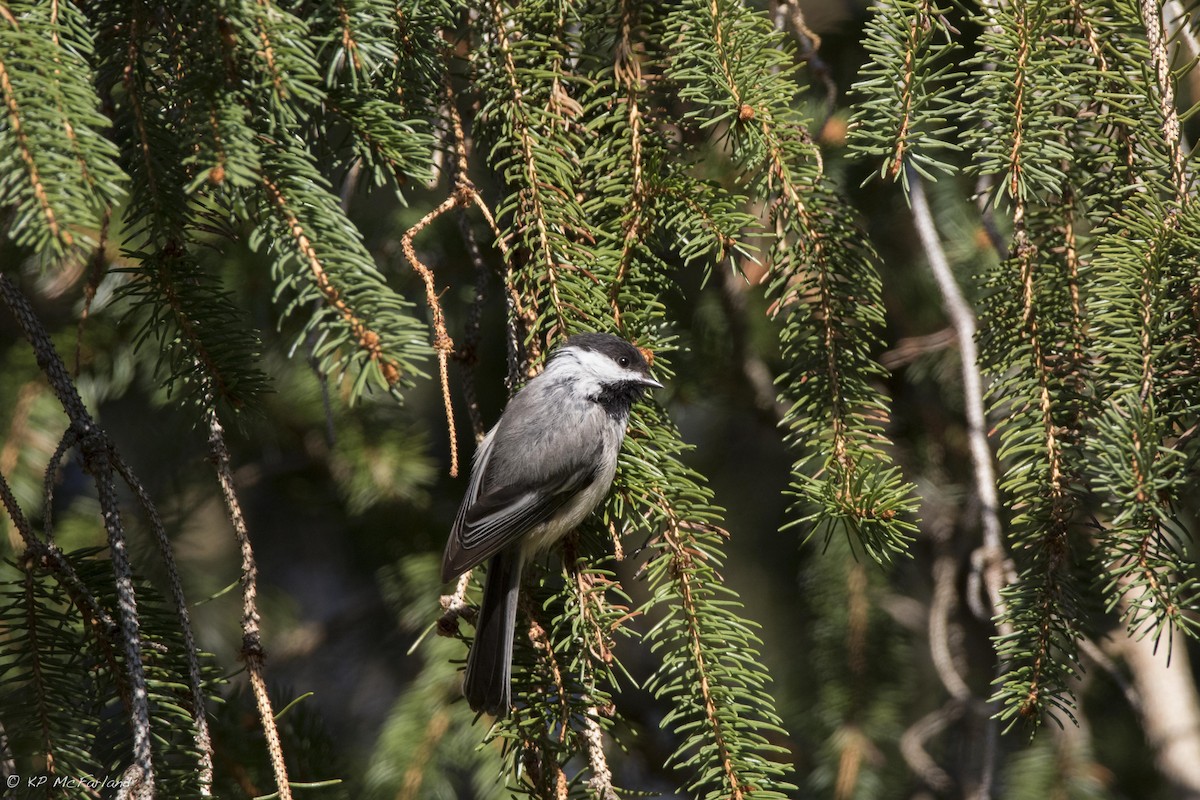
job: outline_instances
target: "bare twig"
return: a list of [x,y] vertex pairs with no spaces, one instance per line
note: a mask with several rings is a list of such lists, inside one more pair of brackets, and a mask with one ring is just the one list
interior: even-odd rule
[[58,469],[67,451],[74,447],[78,442],[77,435],[73,428],[68,427],[65,431],[49,460],[45,469],[43,479],[43,533],[47,541],[53,540],[54,521],[53,510],[53,498]]
[[613,784],[611,769],[609,768],[603,746],[602,731],[596,719],[597,709],[593,708],[589,709],[585,717],[583,736],[588,759],[591,776],[588,780],[588,789],[600,800],[618,800]]
[[456,194],[447,198],[404,233],[401,240],[401,248],[406,258],[423,280],[426,292],[426,299],[432,314],[434,334],[434,346],[437,356],[450,444],[451,464],[449,474],[455,478],[458,473],[458,451],[456,429],[449,386],[448,367],[448,358],[454,350],[454,344],[446,329],[445,319],[438,296],[432,270],[418,259],[413,243],[415,236],[439,216],[461,204]]
[[184,643],[184,653],[188,668],[188,676],[193,708],[191,713],[195,731],[194,737],[200,760],[198,778],[200,797],[210,797],[212,793],[213,769],[213,750],[206,712],[206,700],[200,668],[198,650],[182,585],[182,581],[165,527],[155,506],[144,486],[120,456],[116,454],[113,466],[136,497],[150,523],[150,527],[166,571],[169,590],[179,623]]
[[933,759],[925,749],[925,742],[938,734],[963,715],[966,706],[957,699],[951,699],[937,709],[927,714],[904,731],[899,740],[899,749],[908,766],[931,788],[942,794],[950,794],[954,787],[954,781]]
[[1139,6],[1150,52],[1151,63],[1156,77],[1158,93],[1158,110],[1162,120],[1164,142],[1168,150],[1171,161],[1171,176],[1175,191],[1175,200],[1182,205],[1189,200],[1189,179],[1186,168],[1181,126],[1176,104],[1175,87],[1164,29],[1163,9],[1160,0],[1139,0]]
[[[910,167],[906,167],[914,223],[941,294],[944,307],[957,337],[960,353],[964,398],[976,496],[980,505],[982,544],[973,555],[988,596],[992,614],[1001,620],[997,624],[999,635],[1010,633],[1011,624],[1003,621],[1004,602],[1001,591],[1011,581],[1012,566],[1004,548],[998,512],[998,495],[991,451],[986,432],[986,415],[975,340],[976,324],[974,314],[961,292],[951,270],[935,226],[932,214],[925,197],[922,177]],[[998,724],[994,717],[988,721],[980,780],[972,797],[986,800],[991,796],[998,744]],[[1007,667],[1001,663],[996,666],[1001,674]]]
[[1120,690],[1133,711],[1140,716],[1143,712],[1143,704],[1138,691],[1121,672],[1117,664],[1095,643],[1087,637],[1082,637],[1079,641],[1080,652],[1102,670],[1116,685]]
[[252,692],[255,698],[268,749],[280,800],[291,800],[292,796],[281,744],[264,676],[265,653],[261,641],[260,620],[257,608],[257,567],[246,523],[235,488],[229,452],[224,439],[224,432],[213,403],[209,403],[207,413],[209,429],[209,445],[226,509],[241,551],[241,580],[243,596],[242,622],[243,636],[241,655],[246,665]]
[[[1157,769],[1175,790],[1174,796],[1186,800],[1197,800],[1200,796],[1200,703],[1193,678],[1187,647],[1178,647],[1169,653],[1158,647],[1157,638],[1151,635],[1127,635],[1121,647],[1141,701],[1139,717]],[[1146,588],[1133,586],[1122,600],[1122,606],[1138,603],[1138,594]]]
[[[467,203],[459,202],[457,206],[457,219],[461,235],[475,272],[475,292],[462,342],[454,357],[464,364],[463,377],[463,393],[467,402],[467,409],[476,443],[482,441],[486,431],[476,392],[475,368],[479,360],[479,349],[483,311],[487,296],[489,270],[467,212]],[[468,169],[469,165],[466,136],[453,94],[447,85],[445,105],[449,119],[452,144],[456,157],[453,162],[452,175],[456,186],[469,186]]]
[[999,611],[1002,606],[1000,591],[1006,583],[1006,558],[998,512],[998,496],[991,450],[988,442],[982,384],[975,341],[976,325],[974,314],[958,286],[943,249],[923,190],[923,179],[910,167],[908,177],[914,223],[941,294],[944,307],[954,330],[960,351],[965,409],[976,494],[981,505],[980,512],[984,551],[988,569],[985,579],[993,609]]
[[790,29],[798,44],[800,57],[806,62],[812,75],[825,89],[824,111],[826,118],[813,128],[819,134],[832,115],[837,103],[838,89],[831,70],[818,53],[822,40],[806,23],[800,3],[796,0],[781,0],[776,7],[775,18],[775,25],[778,30]]
[[932,569],[934,586],[929,612],[929,637],[931,654],[935,670],[947,691],[956,701],[968,701],[972,695],[971,690],[959,671],[950,648],[949,621],[954,608],[957,595],[957,576],[956,559],[949,553],[945,542],[939,542],[937,555]]
[[38,566],[52,572],[90,624],[90,628],[98,635],[110,641],[115,641],[119,634],[118,625],[94,597],[86,585],[78,576],[72,564],[54,543],[41,541],[33,533],[32,528],[19,506],[4,476],[0,473],[0,501],[26,545],[26,555],[37,562]]
[[944,329],[927,335],[905,337],[897,340],[895,347],[881,354],[879,361],[881,365],[890,371],[894,371],[914,362],[924,355],[929,353],[942,351],[957,344],[957,336],[953,328]]
[[465,598],[470,582],[472,570],[468,570],[459,577],[455,591],[449,595],[440,596],[440,604],[443,610],[443,614],[437,622],[438,635],[453,636],[458,632],[457,620],[461,617],[467,617],[470,621],[470,616],[474,613]]

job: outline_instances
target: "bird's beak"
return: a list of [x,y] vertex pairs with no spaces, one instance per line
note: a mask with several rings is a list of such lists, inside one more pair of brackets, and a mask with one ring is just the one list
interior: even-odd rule
[[659,389],[664,388],[662,384],[656,380],[648,376],[647,376],[640,379],[642,385],[653,388],[657,388]]

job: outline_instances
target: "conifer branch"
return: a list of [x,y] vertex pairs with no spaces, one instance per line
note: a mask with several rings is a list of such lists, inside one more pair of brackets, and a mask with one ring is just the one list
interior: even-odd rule
[[682,612],[686,621],[686,629],[697,680],[697,690],[707,724],[717,751],[725,789],[730,800],[743,800],[747,787],[738,776],[726,739],[723,722],[717,712],[717,702],[709,671],[706,665],[703,627],[693,588],[693,559],[705,557],[687,543],[688,537],[671,509],[665,508],[669,522],[662,539],[674,564],[670,571],[674,574]]
[[[1026,203],[1021,194],[1014,194],[1014,258],[1021,303],[1016,310],[1021,320],[1019,340],[1028,351],[1028,369],[1034,396],[1015,402],[1033,404],[1031,426],[1037,425],[1041,432],[1028,431],[1028,437],[1041,436],[1039,446],[1025,460],[1041,473],[1030,491],[1047,493],[1039,497],[1023,497],[1025,534],[1034,550],[1033,565],[1026,568],[1019,581],[1033,594],[1030,608],[1013,608],[1010,600],[997,608],[1005,613],[1004,625],[1011,631],[998,637],[998,650],[1005,661],[1022,660],[1018,681],[1010,680],[1001,696],[1011,700],[1023,718],[1035,718],[1047,702],[1057,703],[1056,694],[1066,688],[1060,683],[1061,669],[1073,670],[1071,654],[1077,650],[1079,636],[1063,610],[1074,607],[1070,599],[1073,567],[1068,534],[1077,504],[1069,489],[1060,424],[1055,418],[1056,400],[1059,394],[1053,384],[1052,367],[1048,362],[1035,280],[1037,249],[1029,240],[1025,224]],[[1005,425],[1006,447],[1013,449],[1021,424],[1019,415],[1013,415]],[[1027,635],[1032,641],[1018,644]]]
[[[1015,200],[1021,197],[1024,193],[1022,150],[1026,109],[1025,97],[1032,36],[1028,11],[1024,5],[1019,4],[1013,7],[1013,24],[1012,29],[1016,46],[1012,77],[1013,82],[1011,108],[1013,119],[1010,130],[1011,142],[1007,162],[1008,190],[1009,196]],[[1013,217],[1021,214],[1019,206]],[[1020,224],[1014,218],[1014,229]],[[1019,251],[1020,245],[1015,248]]]
[[620,301],[621,289],[631,266],[637,248],[642,238],[647,219],[645,206],[648,200],[643,168],[643,120],[639,99],[642,88],[642,70],[632,37],[636,11],[632,0],[621,0],[619,15],[619,33],[614,60],[613,73],[623,89],[630,149],[629,166],[631,177],[629,209],[622,224],[624,233],[616,273],[609,292],[615,324],[621,329]]
[[289,199],[268,174],[262,175],[262,184],[275,210],[279,214],[292,238],[293,245],[308,269],[315,285],[329,307],[335,310],[348,327],[360,352],[377,368],[389,387],[396,387],[400,382],[403,374],[399,364],[394,358],[385,353],[379,333],[371,328],[348,303],[344,295],[332,281],[326,268],[324,260],[317,252],[309,233]]
[[[55,212],[49,201],[40,173],[38,162],[29,143],[29,137],[23,122],[24,117],[10,78],[6,64],[0,59],[0,90],[3,94],[8,113],[8,122],[15,137],[22,160],[26,163],[29,182],[46,225],[52,237],[60,242],[65,249],[75,244],[71,232],[61,229]],[[16,20],[7,15],[12,24],[16,28]]]
[[0,206],[9,211],[8,236],[17,244],[61,256],[77,244],[90,244],[104,209],[114,206],[122,194],[125,177],[116,163],[116,149],[101,132],[107,126],[91,78],[92,32],[73,3],[50,4],[11,0],[0,7],[0,130],[0,164],[8,176],[0,187]]
[[[501,66],[511,102],[506,106],[512,113],[513,136],[519,148],[520,169],[523,174],[522,188],[518,191],[519,216],[516,237],[524,241],[529,226],[533,227],[535,234],[533,259],[540,265],[548,285],[551,304],[560,320],[565,312],[559,293],[558,260],[552,244],[542,177],[539,170],[539,156],[535,148],[535,135],[509,37],[509,25],[500,0],[489,0],[493,35],[501,58]],[[536,354],[531,353],[531,359],[536,360]]]

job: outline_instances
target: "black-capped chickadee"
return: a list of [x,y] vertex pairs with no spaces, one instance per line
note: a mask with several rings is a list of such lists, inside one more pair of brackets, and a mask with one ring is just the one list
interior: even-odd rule
[[638,348],[612,334],[589,333],[572,336],[552,354],[546,367],[511,399],[497,423],[488,433],[476,452],[469,485],[451,532],[443,558],[442,577],[446,582],[490,558],[485,588],[465,673],[464,693],[472,709],[505,717],[511,704],[510,679],[515,620],[522,567],[530,559],[572,530],[603,500],[611,486],[631,407],[647,388],[663,386],[650,376],[648,360]]

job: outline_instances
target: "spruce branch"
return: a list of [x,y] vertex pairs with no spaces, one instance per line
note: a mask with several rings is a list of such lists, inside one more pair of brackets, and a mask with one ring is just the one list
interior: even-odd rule
[[[507,187],[507,199],[496,208],[496,217],[504,222],[509,239],[506,266],[512,270],[512,283],[520,299],[516,312],[526,323],[529,369],[540,362],[545,344],[575,329],[601,329],[590,300],[590,286],[607,281],[611,265],[597,263],[593,246],[607,236],[595,228],[580,207],[580,128],[575,120],[585,112],[581,104],[570,96],[571,78],[563,73],[563,54],[572,40],[557,7],[520,6],[510,11],[498,0],[487,3],[485,18],[489,25],[480,84],[484,103],[477,120],[483,137],[491,143],[488,162]],[[520,30],[520,42],[511,39]]]
[[872,16],[865,32],[865,44],[872,58],[863,72],[865,78],[852,86],[852,95],[860,101],[853,111],[848,139],[850,146],[867,155],[882,159],[879,176],[906,181],[911,172],[928,176],[934,170],[951,171],[950,165],[938,156],[938,151],[949,149],[946,93],[956,91],[948,85],[952,79],[950,56],[957,50],[952,27],[945,16],[948,10],[928,0],[913,3],[881,0],[872,6]]
[[[762,18],[733,1],[713,0],[682,9],[671,17],[671,30],[678,36],[670,73],[681,84],[680,95],[698,104],[689,114],[703,127],[726,125],[739,170],[768,209],[769,221],[778,233],[771,255],[770,314],[785,316],[784,355],[788,367],[779,380],[781,400],[788,406],[789,443],[800,452],[793,470],[795,491],[804,514],[794,524],[813,523],[814,533],[842,530],[857,539],[871,556],[882,561],[904,550],[913,526],[905,517],[913,511],[910,485],[905,485],[886,454],[886,403],[871,383],[880,369],[869,353],[882,323],[879,278],[873,259],[825,175],[821,156],[791,105],[796,90],[783,66],[788,55],[779,48],[779,34]],[[707,23],[697,27],[691,20],[702,13]]]
[[313,39],[307,24],[295,15],[269,0],[254,0],[246,3],[244,8],[248,15],[248,29],[239,31],[241,48],[252,57],[250,62],[263,79],[264,86],[274,95],[274,101],[268,105],[281,116],[281,123],[286,124],[293,119],[297,104],[318,104],[326,95],[321,87],[316,56],[309,44]]
[[682,530],[678,519],[671,519],[668,529],[663,533],[662,539],[675,564],[676,580],[686,627],[688,641],[699,684],[697,688],[704,715],[717,749],[719,765],[724,777],[724,784],[731,800],[742,800],[745,791],[753,787],[743,783],[733,762],[722,719],[718,714],[717,703],[712,678],[705,660],[705,648],[702,642],[703,631],[694,586],[694,559],[702,554],[685,545],[685,541],[690,537]]
[[1055,89],[1056,72],[1042,67],[1055,60],[1057,19],[1049,3],[1008,4],[990,1],[983,4],[977,21],[984,27],[978,54],[968,62],[974,67],[966,91],[954,107],[972,121],[965,131],[963,145],[973,156],[969,169],[976,174],[999,176],[997,201],[1006,195],[1013,200],[1030,198],[1035,192],[1054,192],[1065,182],[1064,165],[1071,162],[1073,155],[1065,138],[1075,124],[1074,110],[1061,103],[1061,93]]
[[[1033,471],[1033,481],[1010,469],[1007,485],[1017,495],[1020,511],[1013,521],[1017,546],[1034,550],[1017,583],[1003,595],[1004,624],[1012,626],[997,638],[999,656],[1012,666],[996,697],[1007,705],[1005,716],[1018,711],[1023,718],[1035,719],[1048,704],[1070,712],[1061,697],[1078,662],[1079,619],[1074,612],[1078,605],[1069,532],[1078,504],[1072,488],[1072,471],[1067,467],[1061,401],[1064,393],[1047,352],[1059,349],[1045,338],[1055,332],[1048,322],[1043,290],[1039,288],[1037,250],[1024,226],[1025,200],[1014,194],[1014,269],[1019,300],[1015,310],[1022,322],[1017,341],[1028,374],[1019,390],[1029,393],[1012,401],[1016,407],[1000,426],[1002,460],[1011,454]],[[994,403],[1003,398],[1004,381],[993,386]]]
[[335,198],[326,188],[326,182],[317,174],[311,155],[294,143],[270,142],[263,155],[263,172],[259,180],[267,210],[277,222],[273,229],[288,245],[279,255],[276,270],[281,289],[294,295],[282,311],[285,317],[296,311],[302,301],[319,299],[321,303],[305,328],[322,334],[313,352],[322,362],[325,372],[344,372],[357,365],[354,397],[370,382],[390,391],[410,383],[417,368],[414,361],[425,353],[415,340],[419,325],[408,312],[409,304],[385,285],[355,228],[346,220]]
[[648,545],[651,555],[643,569],[653,597],[640,611],[660,618],[645,636],[652,652],[661,654],[662,662],[645,687],[674,705],[663,721],[684,738],[668,763],[688,772],[687,791],[702,798],[784,797],[792,787],[786,781],[785,751],[767,738],[783,733],[766,688],[769,678],[758,659],[759,641],[750,622],[739,615],[740,605],[718,572],[728,534],[717,526],[718,512],[709,505],[711,494],[696,475],[678,461],[679,448],[669,424],[656,413],[633,420],[628,460],[622,459],[620,491],[610,513],[635,524],[654,537]]
[[10,176],[0,188],[0,206],[12,208],[9,234],[16,243],[60,255],[80,243],[91,243],[104,211],[116,204],[123,194],[126,177],[116,163],[116,149],[101,132],[108,126],[91,81],[92,73],[88,60],[92,53],[91,32],[77,7],[68,0],[50,5],[23,0],[15,0],[0,7],[0,90],[4,119],[0,127],[0,164]]
[[648,221],[646,206],[648,202],[643,160],[643,117],[640,105],[640,94],[644,91],[642,69],[633,37],[637,16],[637,8],[632,0],[621,0],[619,12],[619,34],[615,50],[613,72],[623,91],[626,110],[627,139],[629,144],[628,167],[630,174],[630,190],[628,210],[622,223],[623,236],[617,269],[609,291],[615,325],[621,330],[620,305],[620,293]]

